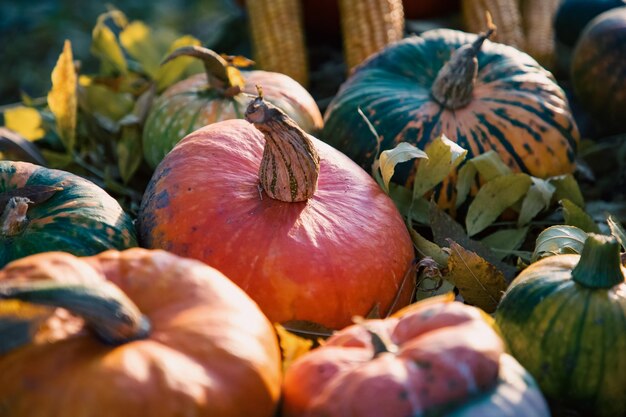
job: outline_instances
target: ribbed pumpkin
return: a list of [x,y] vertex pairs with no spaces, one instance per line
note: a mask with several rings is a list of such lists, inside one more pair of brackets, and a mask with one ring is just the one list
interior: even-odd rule
[[602,13],[591,21],[581,35],[573,54],[571,66],[571,78],[575,92],[583,106],[601,123],[602,128],[612,132],[626,132],[626,7],[621,7]]
[[330,328],[338,328],[350,323],[353,315],[365,315],[375,308],[382,314],[408,303],[412,289],[412,279],[407,273],[413,258],[412,244],[402,218],[393,203],[368,174],[341,153],[304,132],[281,111],[259,97],[249,105],[246,120],[230,120],[207,126],[186,137],[164,159],[155,172],[142,201],[138,219],[141,243],[149,248],[162,248],[178,254],[202,260],[226,274],[250,295],[273,322],[304,320],[315,322]]
[[283,110],[307,132],[314,133],[322,128],[322,116],[313,98],[301,85],[286,75],[267,71],[240,71],[234,66],[241,64],[245,65],[250,62],[240,57],[223,57],[208,49],[196,46],[181,48],[168,57],[166,61],[182,56],[191,56],[202,59],[207,73],[194,75],[171,86],[155,101],[147,118],[143,133],[143,148],[145,159],[152,167],[156,167],[165,155],[186,135],[206,125],[228,119],[243,118],[246,107],[256,91],[256,85],[262,85],[267,99]]
[[[375,154],[376,142],[358,111],[359,107],[374,125],[382,139],[382,149],[390,149],[400,142],[409,142],[422,148],[442,133],[468,150],[468,159],[494,149],[511,168],[540,177],[545,177],[572,172],[579,134],[563,92],[551,75],[529,56],[511,47],[486,41],[487,34],[478,36],[448,29],[427,31],[420,37],[410,37],[388,47],[358,67],[342,87],[327,110],[322,138],[348,155],[364,167],[370,167]],[[438,200],[441,207],[450,208],[455,206],[454,174],[440,186]],[[393,180],[404,184],[411,180],[410,171],[412,165],[404,164]]]
[[512,353],[535,378],[547,398],[565,407],[577,410],[581,415],[614,416],[626,415],[626,337],[626,269],[620,265],[619,245],[614,238],[591,234],[585,242],[581,255],[556,255],[536,262],[522,272],[513,282],[503,297],[496,312],[496,321]]
[[209,417],[273,417],[280,390],[280,352],[272,326],[249,297],[222,274],[198,261],[180,258],[165,252],[135,248],[122,252],[108,251],[93,257],[79,258],[60,252],[40,254],[12,262],[0,273],[0,414],[8,416],[51,417],[135,417],[139,416],[162,417],[186,416]]
[[0,161],[0,268],[13,260],[37,253],[58,250],[70,252],[78,256],[92,255],[110,249],[125,249],[136,245],[134,226],[131,219],[114,199],[99,187],[91,182],[71,173],[47,168],[24,162]]
[[320,347],[300,357],[287,369],[283,386],[283,417],[403,417],[407,416],[504,417],[541,417],[550,415],[542,395],[532,378],[512,357],[504,353],[503,343],[480,310],[449,299],[437,298],[418,303],[385,320],[367,320],[346,328],[334,334]]

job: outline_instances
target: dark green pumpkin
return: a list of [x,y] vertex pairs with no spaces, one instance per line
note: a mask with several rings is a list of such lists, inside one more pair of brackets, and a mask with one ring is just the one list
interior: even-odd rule
[[599,15],[588,24],[580,37],[573,54],[571,66],[571,78],[575,92],[581,103],[597,120],[602,128],[611,133],[626,132],[626,6],[610,10]]
[[131,219],[114,199],[98,186],[76,175],[59,170],[50,169],[24,162],[0,161],[0,256],[0,268],[13,260],[37,253],[51,251],[64,251],[79,256],[93,255],[109,249],[125,249],[136,245],[134,226]]
[[588,23],[598,15],[613,8],[626,5],[626,0],[566,0],[561,2],[556,14],[554,23],[555,31],[555,35],[558,41],[570,47],[574,47],[580,35]]
[[534,377],[547,398],[561,407],[577,410],[581,416],[597,415],[605,417],[626,415],[626,276],[626,269],[620,265],[619,245],[613,237],[590,235],[585,242],[581,255],[557,255],[542,259],[524,270],[513,282],[503,297],[495,314],[497,324],[513,355]]
[[168,60],[183,55],[190,55],[203,60],[207,73],[194,75],[173,85],[163,92],[153,105],[147,118],[143,132],[143,150],[146,161],[154,168],[173,147],[186,135],[206,125],[229,119],[242,119],[246,108],[251,100],[257,93],[257,85],[261,87],[267,100],[283,110],[308,133],[315,133],[322,128],[322,117],[315,101],[305,88],[291,78],[283,74],[266,71],[238,71],[234,64],[247,64],[251,62],[239,57],[224,58],[205,48],[195,47],[186,47],[175,51]]
[[[504,161],[515,170],[527,172],[540,178],[572,172],[579,134],[564,93],[552,76],[528,55],[508,46],[491,42],[475,35],[453,30],[441,29],[426,32],[420,37],[410,37],[388,47],[359,66],[342,87],[326,112],[323,139],[344,152],[369,171],[377,144],[357,109],[361,108],[382,137],[382,149],[389,149],[401,142],[409,142],[422,148],[442,133],[469,151],[467,159],[492,149],[497,151]],[[442,184],[438,203],[444,207],[454,207],[455,193],[453,176]],[[410,179],[411,166],[405,165],[393,180],[404,184]],[[456,56],[463,56],[452,64],[451,56],[458,49]],[[459,62],[468,67],[459,68]]]

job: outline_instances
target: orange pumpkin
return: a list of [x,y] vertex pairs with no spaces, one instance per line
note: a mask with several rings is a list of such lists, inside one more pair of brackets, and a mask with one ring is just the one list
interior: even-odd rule
[[283,389],[283,417],[396,417],[429,415],[462,417],[515,416],[549,417],[547,405],[532,378],[513,358],[505,354],[503,342],[485,319],[486,315],[476,308],[451,301],[452,297],[439,297],[410,306],[396,316],[383,320],[367,320],[348,327],[334,334],[320,347],[298,358],[286,371]]
[[155,172],[144,195],[138,219],[142,244],[147,247],[164,249],[180,255],[199,259],[220,270],[245,290],[258,304],[271,321],[308,320],[333,328],[345,326],[355,314],[362,315],[377,307],[382,314],[409,302],[412,289],[409,271],[413,256],[413,246],[402,217],[391,200],[365,171],[337,150],[305,133],[279,109],[258,97],[249,106],[245,117],[255,124],[240,120],[228,120],[205,127],[187,136],[166,156]]
[[[0,273],[0,353],[0,415],[39,417],[134,417],[141,416],[270,417],[274,413],[280,389],[280,353],[272,326],[250,299],[221,273],[197,261],[181,258],[163,251],[152,251],[136,248],[122,252],[108,251],[92,257],[78,258],[66,253],[52,252],[30,256],[9,264]],[[33,307],[25,301],[53,307]]]

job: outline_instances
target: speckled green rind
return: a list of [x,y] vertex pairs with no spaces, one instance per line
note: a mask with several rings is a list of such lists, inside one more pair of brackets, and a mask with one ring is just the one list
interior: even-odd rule
[[575,92],[583,106],[601,123],[602,128],[614,133],[621,132],[626,132],[626,7],[619,7],[603,13],[598,16],[591,21],[581,35],[573,54],[571,68],[571,77]]
[[[507,164],[516,170],[528,172],[541,178],[570,172],[574,169],[574,160],[579,134],[563,91],[551,75],[529,56],[511,47],[486,41],[478,55],[478,78],[473,92],[474,98],[466,107],[452,111],[444,108],[431,97],[430,89],[439,71],[449,59],[454,50],[476,39],[476,35],[445,29],[427,31],[420,37],[410,37],[388,47],[357,68],[332,101],[325,115],[325,125],[322,136],[324,140],[342,151],[369,171],[375,152],[376,142],[358,111],[360,107],[382,137],[382,149],[390,149],[402,141],[414,144],[422,149],[442,132],[469,151],[467,159],[491,149],[496,150]],[[453,176],[444,182],[439,202],[444,206],[453,205],[454,193]],[[405,163],[393,179],[400,184],[410,181],[411,166]]]
[[494,389],[467,402],[460,407],[451,412],[445,413],[445,417],[550,417],[550,412],[548,406],[539,388],[531,375],[511,356],[507,354],[503,354],[500,359],[500,370],[498,383]]
[[54,170],[23,162],[0,161],[0,192],[32,185],[62,186],[63,190],[56,192],[49,200],[30,207],[27,213],[29,223],[22,232],[11,237],[0,234],[0,268],[13,260],[37,253],[51,251],[65,251],[78,256],[88,256],[110,249],[124,249],[137,245],[134,227],[131,219],[116,201],[103,190],[91,182],[73,174],[59,170]]
[[286,75],[264,71],[240,71],[245,80],[243,92],[231,97],[226,96],[215,89],[209,88],[206,74],[198,74],[181,81],[167,89],[154,103],[146,121],[143,133],[143,150],[146,161],[154,168],[175,145],[188,134],[204,126],[229,119],[243,119],[246,107],[257,94],[256,85],[262,86],[266,100],[284,110],[303,130],[315,135],[322,126],[322,116],[314,100],[302,86]]
[[535,378],[546,397],[553,402],[578,410],[585,416],[595,415],[605,417],[626,415],[626,310],[626,282],[609,289],[587,289],[571,280],[571,272],[579,259],[579,255],[558,255],[538,261],[522,272],[511,285],[503,297],[495,315],[497,324],[513,355]]

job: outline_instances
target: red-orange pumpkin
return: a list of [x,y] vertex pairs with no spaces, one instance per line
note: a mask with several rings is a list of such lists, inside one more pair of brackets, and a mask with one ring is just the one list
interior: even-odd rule
[[[230,120],[208,126],[189,135],[166,156],[155,172],[143,199],[138,219],[142,245],[153,248],[162,248],[178,254],[199,259],[220,270],[244,289],[272,321],[309,320],[334,329],[347,325],[354,314],[365,315],[376,306],[383,315],[394,305],[401,306],[409,301],[412,284],[406,276],[413,257],[412,244],[402,218],[391,200],[368,174],[339,151],[305,133],[280,110],[258,98],[250,104],[245,117],[255,125],[242,120]],[[259,172],[263,186],[259,187]]]
[[[248,296],[219,272],[195,260],[184,259],[165,252],[135,248],[123,252],[109,251],[89,258],[78,258],[66,253],[52,252],[30,256],[9,264],[0,273],[0,415],[39,417],[172,417],[177,416],[218,417],[270,417],[274,414],[280,390],[280,353],[272,326]],[[31,307],[19,299],[67,308]],[[68,314],[69,309],[84,318]],[[90,330],[95,330],[101,341]]]
[[283,417],[358,417],[453,416],[458,417],[549,416],[547,405],[532,378],[513,358],[505,354],[502,341],[478,309],[452,301],[452,297],[430,299],[409,307],[392,318],[381,320],[367,320],[337,332],[320,347],[298,358],[286,371],[283,387]]

